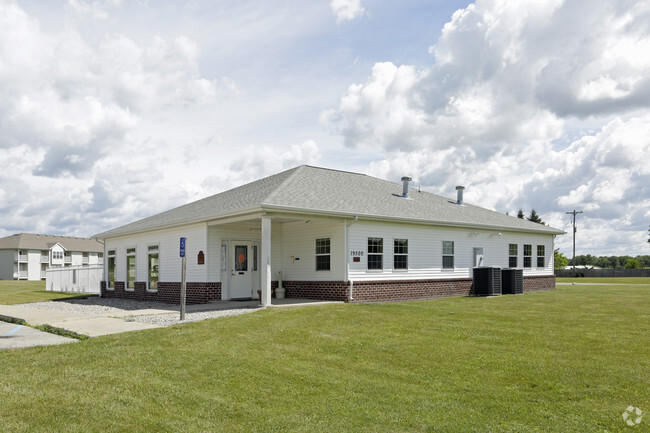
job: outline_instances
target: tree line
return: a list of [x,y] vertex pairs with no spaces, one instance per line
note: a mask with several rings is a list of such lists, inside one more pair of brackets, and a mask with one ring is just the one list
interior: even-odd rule
[[[631,269],[650,268],[650,255],[639,255],[635,257],[629,256],[593,256],[589,254],[585,255],[579,255],[575,257],[575,266],[581,266],[594,267],[608,269]],[[572,259],[565,257],[559,250],[555,250],[555,269],[565,268],[567,266],[573,266]]]

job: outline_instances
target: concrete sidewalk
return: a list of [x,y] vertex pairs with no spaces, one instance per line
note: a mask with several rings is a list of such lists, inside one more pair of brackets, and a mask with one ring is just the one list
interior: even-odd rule
[[0,322],[0,350],[5,349],[13,349],[40,346],[55,345],[78,342],[79,340],[45,332],[27,326],[19,325],[14,323]]
[[[143,308],[127,309],[120,311],[113,310],[103,313],[93,313],[85,314],[76,312],[30,307],[30,303],[14,305],[0,305],[0,318],[20,319],[30,325],[49,325],[53,327],[60,328],[90,337],[164,327],[166,325],[160,325],[133,321],[131,317],[174,313],[179,314],[179,305],[165,305],[154,308],[148,306],[146,302],[142,302]],[[222,301],[205,304],[186,305],[186,313],[204,312],[259,307],[259,300],[251,301]],[[292,298],[279,300],[273,298],[273,307],[285,307],[314,305],[328,303],[337,303],[330,301],[318,301]]]
[[[47,325],[68,330],[73,332],[91,337],[138,330],[157,328],[155,325],[130,321],[105,315],[95,314],[83,314],[68,312],[34,308],[30,308],[27,303],[18,305],[0,305],[0,316],[22,320],[30,325]],[[135,315],[136,312],[131,311],[128,315]],[[150,312],[156,310],[149,310],[149,314],[160,314]],[[161,311],[164,313],[169,311]]]

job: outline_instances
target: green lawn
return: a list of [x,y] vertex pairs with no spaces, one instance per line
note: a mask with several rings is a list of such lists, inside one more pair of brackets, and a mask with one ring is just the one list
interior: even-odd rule
[[624,278],[556,278],[556,282],[565,282],[588,283],[596,283],[601,284],[605,283],[616,284],[650,284],[650,278],[646,277],[628,277]]
[[[15,432],[116,432],[348,432],[650,432],[650,347],[648,338],[650,286],[561,286],[555,291],[486,298],[455,298],[421,302],[361,305],[342,304],[282,309],[267,309],[250,314],[147,331],[94,338],[73,344],[0,352],[0,430]],[[637,428],[626,427],[621,415],[628,405],[638,406],[647,414]]]
[[[65,293],[49,291],[45,291],[45,281],[6,280],[0,280],[0,304],[8,305],[32,302],[80,297],[79,293]],[[84,297],[88,297],[88,295],[80,295]]]

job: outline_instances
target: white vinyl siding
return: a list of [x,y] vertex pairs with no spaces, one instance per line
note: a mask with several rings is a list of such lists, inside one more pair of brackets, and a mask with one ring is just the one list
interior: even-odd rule
[[[341,281],[345,279],[344,258],[344,221],[311,219],[292,222],[280,223],[272,222],[271,229],[272,242],[271,259],[271,272],[273,281],[278,280],[280,270],[284,281]],[[220,272],[221,243],[233,240],[249,241],[260,245],[258,249],[258,260],[261,260],[261,231],[256,226],[253,230],[250,222],[229,224],[222,226],[217,225],[208,227],[209,248],[215,256],[209,270],[211,281],[215,281]],[[330,238],[330,271],[316,271],[315,239]],[[263,264],[259,262],[259,270]]]
[[[159,245],[159,282],[181,282],[181,259],[179,255],[180,245],[180,237],[187,237],[186,253],[187,257],[187,282],[206,282],[207,265],[209,258],[207,251],[205,224],[196,224],[178,228],[147,232],[135,235],[106,239],[106,250],[117,250],[118,256],[116,263],[116,281],[125,281],[126,275],[126,265],[125,254],[126,248],[136,248],[136,281],[148,281],[148,246],[154,244]],[[199,251],[203,251],[206,259],[206,265],[197,265],[197,258]]]
[[[312,220],[307,223],[301,221],[281,224],[280,238],[281,252],[280,260],[276,262],[276,255],[272,259],[272,267],[275,276],[282,269],[283,280],[308,281],[340,281],[344,280],[345,271],[343,266],[344,244],[344,221]],[[316,262],[315,245],[316,239],[330,238],[330,271],[316,271]]]
[[[349,242],[348,258],[350,279],[356,281],[424,279],[470,278],[473,265],[473,249],[477,247],[483,248],[484,258],[484,266],[508,267],[509,257],[509,244],[527,244],[544,245],[547,251],[552,251],[553,235],[516,233],[512,232],[473,229],[451,228],[437,226],[391,223],[358,221],[350,226],[348,234]],[[384,244],[392,245],[394,239],[408,239],[408,272],[393,272],[393,261],[389,256],[384,262],[384,271],[367,271],[366,255],[368,237],[384,238]],[[454,241],[454,269],[442,269],[443,241]],[[523,275],[553,275],[552,260],[547,260],[544,268],[525,269]],[[360,252],[364,254],[359,262],[354,262],[351,254]]]

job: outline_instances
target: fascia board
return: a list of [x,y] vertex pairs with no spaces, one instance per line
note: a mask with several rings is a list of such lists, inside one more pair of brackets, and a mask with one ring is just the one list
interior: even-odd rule
[[403,218],[365,214],[361,213],[357,214],[321,210],[315,211],[310,209],[292,208],[283,206],[263,205],[263,208],[272,211],[280,211],[287,213],[304,214],[352,219],[356,217],[368,221],[391,222],[398,222],[414,224],[438,226],[477,229],[498,230],[503,231],[555,235],[566,234],[566,232],[556,229],[547,227],[546,229],[524,229],[515,227],[498,225],[480,224],[458,223],[446,221],[410,218]]

